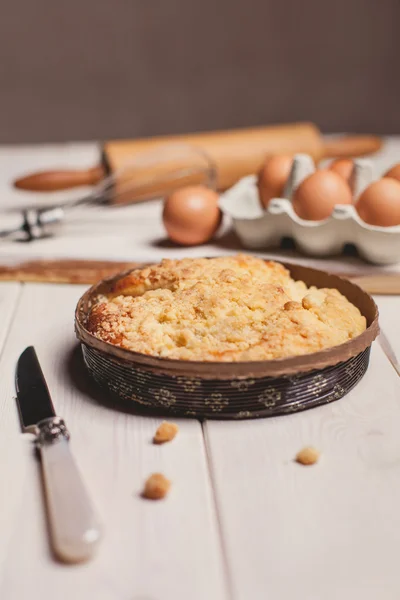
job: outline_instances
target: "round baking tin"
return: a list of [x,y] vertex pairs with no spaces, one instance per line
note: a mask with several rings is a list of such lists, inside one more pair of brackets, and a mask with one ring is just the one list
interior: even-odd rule
[[303,266],[283,263],[294,279],[302,279],[308,286],[335,287],[358,307],[367,320],[367,329],[359,336],[339,346],[311,354],[276,360],[227,363],[184,361],[155,357],[129,351],[98,339],[86,330],[86,319],[91,306],[98,294],[106,292],[118,278],[124,276],[127,272],[103,281],[89,289],[78,302],[75,318],[76,334],[82,345],[84,362],[91,377],[114,397],[153,411],[200,418],[237,419],[264,417],[295,412],[331,402],[343,397],[360,381],[368,367],[371,343],[379,333],[378,310],[372,298],[357,286],[337,276]]

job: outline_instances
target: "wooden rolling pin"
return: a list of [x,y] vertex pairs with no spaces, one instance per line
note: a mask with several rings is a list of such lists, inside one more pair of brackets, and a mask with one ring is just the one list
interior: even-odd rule
[[[143,266],[143,263],[131,262],[73,259],[44,259],[42,260],[25,261],[9,266],[0,266],[0,281],[10,281],[56,283],[93,284],[104,278],[112,276],[122,271]],[[368,293],[376,295],[400,295],[400,274],[370,273],[366,274],[342,273],[335,272],[336,274],[348,279],[362,288]]]
[[381,139],[373,136],[350,136],[324,141],[317,127],[311,123],[296,123],[285,125],[174,136],[157,137],[127,141],[109,141],[103,145],[101,163],[87,170],[55,170],[31,174],[16,180],[13,185],[20,189],[35,191],[54,191],[86,185],[96,185],[108,174],[117,172],[128,161],[144,152],[170,144],[185,143],[204,151],[214,163],[217,173],[217,186],[219,190],[227,189],[242,177],[257,172],[268,155],[276,153],[308,153],[317,162],[324,158],[352,157],[370,154],[380,149],[382,144]]

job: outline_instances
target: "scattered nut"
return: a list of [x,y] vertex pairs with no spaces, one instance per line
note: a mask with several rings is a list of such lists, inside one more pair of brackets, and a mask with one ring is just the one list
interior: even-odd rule
[[296,462],[297,462],[303,465],[310,465],[315,464],[318,460],[320,456],[320,452],[316,449],[312,447],[304,447],[296,456]]
[[162,444],[166,442],[172,441],[178,432],[179,428],[175,423],[171,423],[164,421],[158,428],[153,438],[153,443],[158,444]]
[[164,475],[157,473],[153,474],[146,480],[142,496],[146,498],[155,500],[164,498],[167,494],[171,487],[171,483]]

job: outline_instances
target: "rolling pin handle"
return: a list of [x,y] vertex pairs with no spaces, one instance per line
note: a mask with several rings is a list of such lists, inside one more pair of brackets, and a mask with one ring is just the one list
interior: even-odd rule
[[46,192],[51,192],[61,190],[69,189],[82,186],[93,186],[97,184],[104,178],[105,174],[103,167],[101,165],[85,170],[69,170],[48,171],[31,174],[16,180],[13,187],[23,190]]
[[342,158],[362,156],[372,154],[380,150],[383,144],[382,139],[376,136],[366,136],[359,135],[355,136],[348,136],[330,140],[326,140],[323,147],[324,158]]

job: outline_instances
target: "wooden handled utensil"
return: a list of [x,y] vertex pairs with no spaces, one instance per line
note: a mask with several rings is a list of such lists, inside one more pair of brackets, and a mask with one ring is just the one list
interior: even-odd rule
[[375,295],[400,295],[400,274],[373,274],[371,275],[361,275],[348,277],[351,281],[363,289],[370,294]]
[[[73,259],[43,259],[41,260],[23,261],[14,265],[0,266],[0,281],[44,282],[51,283],[93,284],[104,278],[112,276],[122,271],[142,267],[143,263],[134,262]],[[358,285],[367,292],[376,295],[400,295],[400,274],[375,273],[362,275],[356,274],[336,273]]]
[[[324,140],[317,126],[311,123],[295,123],[285,125],[203,133],[132,140],[110,141],[103,144],[100,164],[86,170],[53,170],[31,174],[18,179],[14,183],[16,188],[34,191],[54,191],[86,185],[95,185],[101,182],[103,178],[110,174],[117,173],[127,162],[144,153],[173,144],[185,144],[204,152],[210,159],[216,170],[216,185],[219,190],[227,189],[242,177],[257,172],[268,155],[279,153],[307,153],[317,162],[324,158],[354,157],[374,153],[381,148],[382,142],[380,138],[373,136],[349,136],[333,139],[328,141]],[[180,168],[179,159],[176,157],[175,168]],[[152,168],[154,173],[158,171],[155,163]],[[187,183],[197,182],[189,178]],[[118,188],[118,176],[115,182]]]

